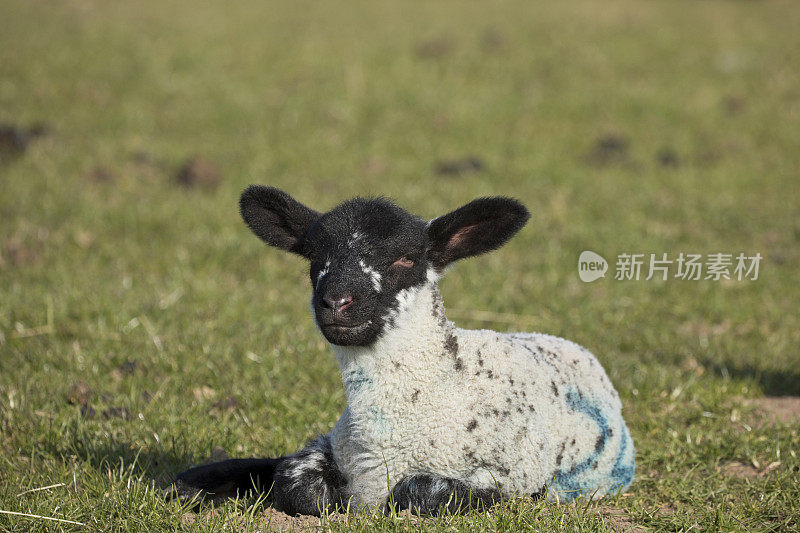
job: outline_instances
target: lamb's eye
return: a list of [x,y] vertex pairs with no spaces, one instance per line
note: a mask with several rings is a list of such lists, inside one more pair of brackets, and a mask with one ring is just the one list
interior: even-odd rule
[[392,266],[398,266],[406,268],[410,268],[414,265],[414,261],[410,259],[406,256],[402,256],[394,262]]

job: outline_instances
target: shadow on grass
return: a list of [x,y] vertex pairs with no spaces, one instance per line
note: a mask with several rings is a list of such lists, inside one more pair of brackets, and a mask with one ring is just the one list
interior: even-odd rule
[[746,381],[755,381],[760,387],[765,396],[800,396],[800,369],[787,369],[783,370],[759,368],[751,363],[721,364],[717,362],[706,362],[705,366],[717,374],[728,376],[733,379]]
[[126,442],[112,438],[100,441],[95,431],[91,435],[79,422],[62,434],[58,440],[39,443],[40,451],[60,459],[65,463],[79,461],[89,465],[96,470],[103,472],[107,470],[129,472],[135,476],[149,479],[154,482],[157,488],[165,488],[171,484],[179,472],[191,466],[208,462],[208,460],[199,462],[196,454],[190,452],[187,442],[177,440],[167,443],[161,443],[154,446],[133,442]]

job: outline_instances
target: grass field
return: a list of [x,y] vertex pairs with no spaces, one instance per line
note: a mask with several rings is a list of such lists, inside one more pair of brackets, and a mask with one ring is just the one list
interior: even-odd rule
[[[541,331],[573,339],[597,354],[619,391],[637,448],[637,479],[628,493],[595,504],[557,505],[526,500],[508,501],[489,513],[418,521],[363,515],[324,523],[337,529],[552,530],[797,530],[800,510],[800,132],[800,4],[787,1],[688,0],[548,3],[229,2],[136,2],[5,0],[0,3],[0,124],[47,128],[26,145],[5,135],[0,155],[0,510],[81,522],[84,526],[0,513],[0,530],[140,531],[217,529],[234,531],[319,524],[315,521],[279,521],[260,500],[237,501],[196,515],[159,496],[173,473],[225,451],[231,457],[283,455],[331,428],[346,403],[334,358],[309,317],[306,264],[264,246],[244,228],[237,212],[238,193],[250,182],[276,185],[321,210],[354,195],[388,195],[421,216],[433,217],[481,195],[516,195],[533,211],[530,223],[508,246],[493,254],[459,264],[441,284],[449,317],[462,327]],[[614,281],[614,259],[621,253],[760,253],[763,257],[757,281]],[[197,155],[218,168],[217,185],[177,185],[174,174],[184,161]],[[605,279],[582,284],[576,262],[582,250],[594,250],[612,263]],[[441,168],[466,157],[480,162],[452,175]]]

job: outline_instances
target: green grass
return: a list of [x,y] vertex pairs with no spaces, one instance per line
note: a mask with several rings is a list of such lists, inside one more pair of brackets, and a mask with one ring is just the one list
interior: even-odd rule
[[[33,142],[24,154],[0,159],[0,510],[79,521],[86,527],[0,514],[0,531],[56,530],[139,531],[264,527],[265,505],[252,500],[233,502],[188,521],[185,510],[159,496],[170,475],[223,448],[232,456],[270,456],[290,452],[332,426],[346,403],[333,357],[309,318],[306,264],[260,244],[238,220],[237,195],[249,182],[276,185],[321,210],[356,194],[387,194],[421,216],[434,217],[479,195],[510,194],[522,199],[534,213],[528,226],[502,251],[457,265],[442,284],[449,315],[459,326],[542,331],[573,339],[596,353],[619,390],[637,448],[637,477],[629,493],[595,507],[514,500],[486,514],[434,519],[420,523],[432,529],[553,529],[601,531],[634,526],[650,530],[791,530],[800,514],[800,425],[762,423],[745,401],[762,396],[800,395],[800,149],[800,6],[790,1],[673,0],[534,4],[518,1],[495,3],[136,2],[5,0],[0,5],[0,123],[48,123],[52,133]],[[579,281],[576,257],[588,248],[613,261],[618,253],[759,252],[764,256],[758,281]],[[186,189],[173,183],[174,169],[195,153],[218,164],[224,181],[214,190]],[[479,156],[487,170],[458,177],[435,175],[438,160]],[[420,527],[418,523],[364,516],[330,524],[335,529]],[[779,465],[758,478],[732,477],[722,465],[753,462]],[[79,381],[91,388],[92,418],[66,399]],[[595,152],[598,141],[611,135],[628,140],[627,150],[608,159]],[[131,418],[102,416],[111,407],[127,407]],[[99,167],[111,176],[106,182],[90,179]],[[676,165],[659,162],[669,152]]]

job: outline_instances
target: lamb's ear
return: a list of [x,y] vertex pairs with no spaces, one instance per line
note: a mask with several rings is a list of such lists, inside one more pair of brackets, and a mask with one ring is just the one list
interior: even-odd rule
[[305,256],[302,250],[302,240],[312,224],[320,217],[319,213],[307,207],[277,188],[257,185],[251,185],[242,194],[240,200],[240,214],[253,233],[268,244],[297,254]]
[[496,249],[506,242],[525,225],[530,215],[524,205],[514,199],[501,197],[479,198],[450,213],[430,221],[427,229],[429,241],[428,258],[437,271],[441,271],[451,263],[459,259],[477,255]]

